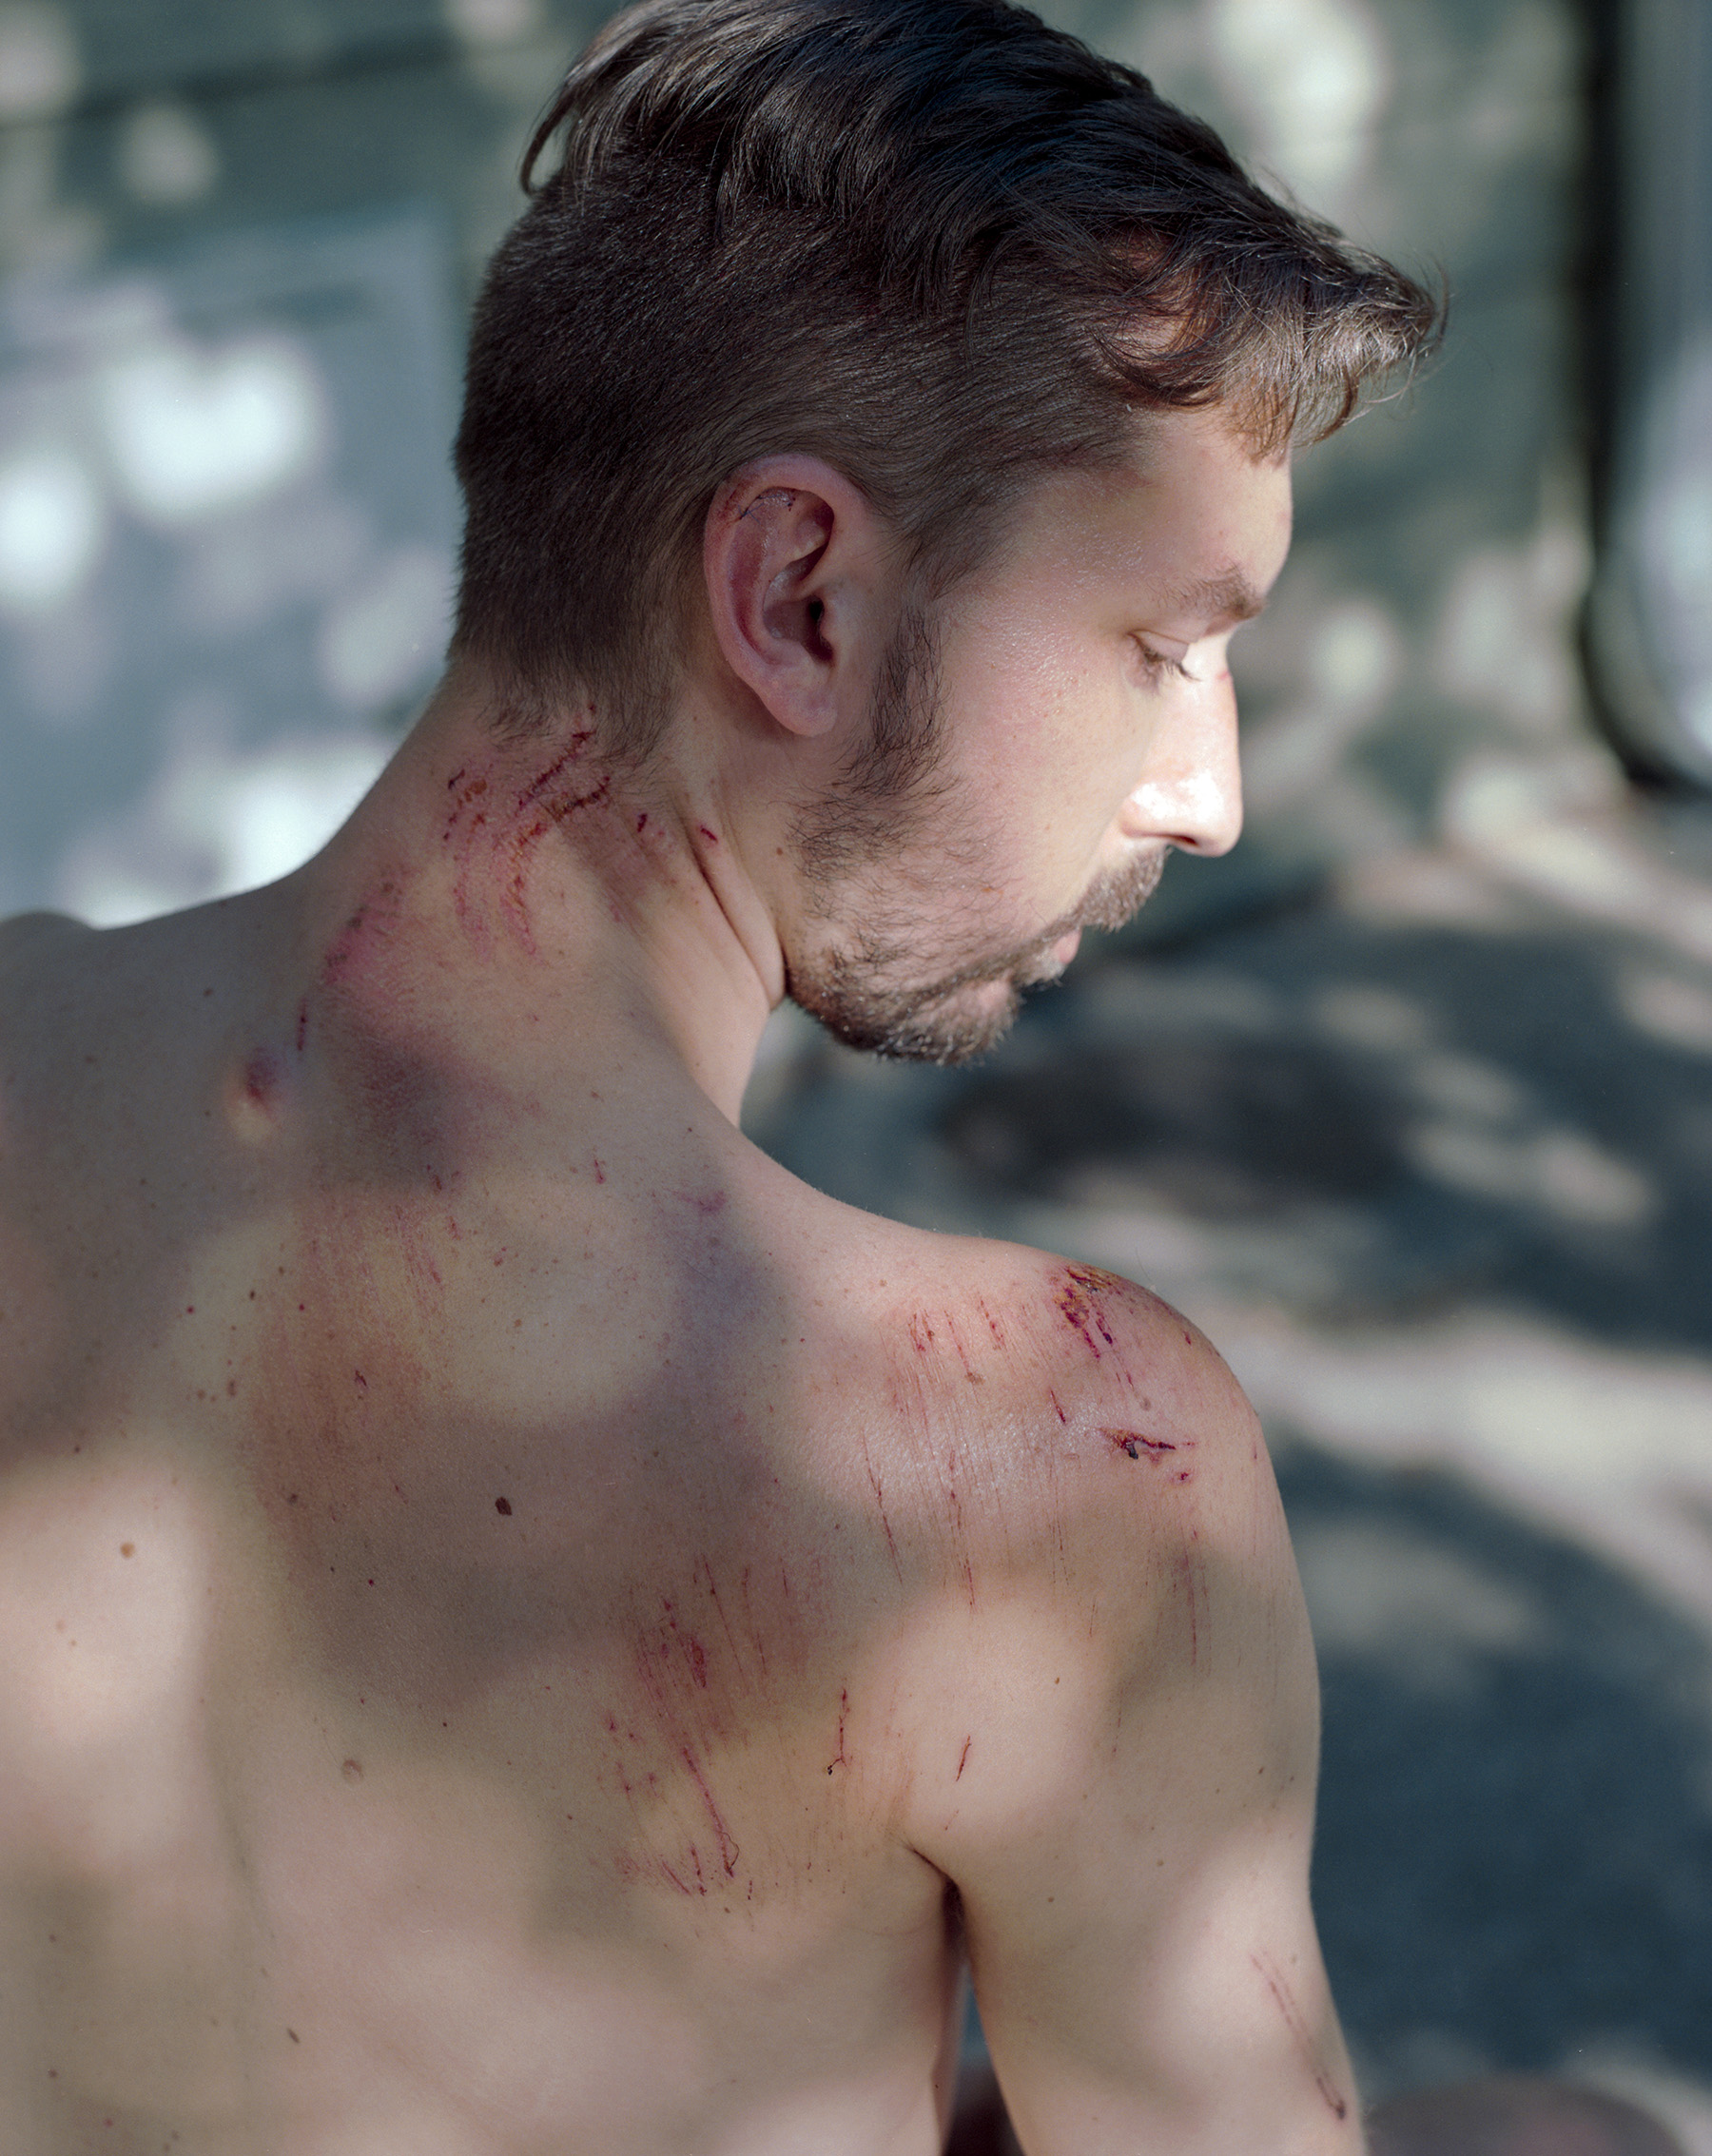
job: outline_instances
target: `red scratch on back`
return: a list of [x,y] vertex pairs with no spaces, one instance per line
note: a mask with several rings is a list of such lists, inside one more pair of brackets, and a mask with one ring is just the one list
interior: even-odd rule
[[1286,1983],[1262,1956],[1250,1954],[1251,1964],[1261,1976],[1276,2004],[1288,2030],[1313,2078],[1316,2088],[1333,2116],[1341,2121],[1347,2117],[1348,2103],[1322,2067],[1313,2036]]
[[1152,1437],[1138,1431],[1109,1428],[1100,1430],[1116,1449],[1123,1452],[1133,1461],[1144,1454],[1157,1464],[1163,1455],[1177,1451],[1176,1444]]
[[734,1660],[738,1657],[736,1639],[724,1610],[714,1579],[710,1562],[705,1558],[700,1561],[700,1568],[706,1572],[708,1583],[708,1591],[726,1635]]
[[960,1780],[971,1747],[972,1734],[965,1738],[953,1780]]
[[700,1793],[716,1835],[722,1865],[728,1876],[733,1876],[740,1850],[730,1836],[691,1750],[686,1745],[682,1749],[681,1756]]
[[1064,1268],[1064,1284],[1053,1299],[1068,1325],[1082,1337],[1095,1360],[1101,1360],[1101,1349],[1095,1337],[1096,1331],[1107,1346],[1115,1346],[1115,1336],[1108,1325],[1099,1299],[1101,1291],[1114,1284],[1114,1276],[1085,1267],[1072,1266]]
[[885,1505],[883,1481],[875,1473],[865,1444],[864,1450],[866,1468],[875,1495],[881,1522],[891,1559],[901,1583],[904,1578],[901,1561]]
[[1184,1548],[1181,1566],[1183,1577],[1190,1635],[1190,1660],[1192,1667],[1197,1665],[1201,1610],[1200,1606],[1205,1597],[1205,1583],[1201,1564],[1192,1549]]
[[593,736],[592,729],[582,729],[572,734],[566,748],[554,761],[538,773],[516,799],[516,811],[521,813],[545,794],[569,765],[579,758],[581,749]]
[[966,1379],[973,1384],[982,1384],[984,1380],[974,1370],[966,1349],[952,1316],[948,1311],[945,1315],[945,1324],[963,1368]]

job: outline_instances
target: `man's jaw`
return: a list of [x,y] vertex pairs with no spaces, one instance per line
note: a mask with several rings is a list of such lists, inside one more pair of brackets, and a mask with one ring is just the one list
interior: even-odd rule
[[1133,854],[1121,865],[1099,874],[1076,906],[1025,942],[997,954],[988,953],[927,982],[897,981],[911,955],[902,946],[880,948],[870,938],[851,951],[834,951],[819,969],[788,969],[787,993],[846,1044],[894,1059],[953,1064],[972,1060],[993,1048],[1016,1020],[1024,992],[1058,980],[1076,955],[1083,927],[1118,928],[1130,920],[1158,886],[1169,849],[1162,844]]

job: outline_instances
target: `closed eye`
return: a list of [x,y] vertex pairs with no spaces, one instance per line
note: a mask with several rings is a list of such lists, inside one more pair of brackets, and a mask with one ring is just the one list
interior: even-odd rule
[[1189,682],[1198,678],[1190,673],[1181,657],[1158,650],[1138,637],[1133,640],[1141,661],[1143,670],[1150,681],[1158,682],[1168,673],[1172,673]]

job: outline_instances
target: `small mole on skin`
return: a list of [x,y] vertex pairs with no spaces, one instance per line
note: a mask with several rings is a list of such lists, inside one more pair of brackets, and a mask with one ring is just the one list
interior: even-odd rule
[[498,1514],[508,1517],[512,1516],[513,1508],[511,1503],[506,1497],[500,1496],[496,1501],[496,1509]]
[[123,1558],[128,1559],[134,1555],[135,1549],[134,1543],[126,1542],[120,1545],[120,1553]]
[[286,2032],[289,2039],[295,2044],[301,2043],[301,2039],[295,2030],[287,2028]]
[[342,1762],[341,1773],[347,1782],[355,1783],[362,1779],[362,1769],[360,1763],[354,1758],[347,1758]]

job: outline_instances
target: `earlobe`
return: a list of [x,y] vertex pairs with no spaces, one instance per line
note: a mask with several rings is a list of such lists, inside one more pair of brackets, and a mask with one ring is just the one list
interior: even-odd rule
[[778,456],[748,468],[723,488],[709,512],[704,536],[704,573],[712,629],[725,662],[778,726],[800,737],[824,734],[836,724],[850,654],[846,648],[869,534],[870,512],[861,493],[817,458]]

